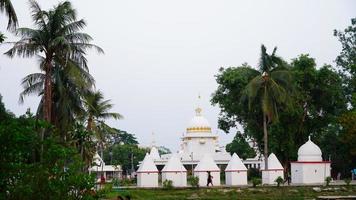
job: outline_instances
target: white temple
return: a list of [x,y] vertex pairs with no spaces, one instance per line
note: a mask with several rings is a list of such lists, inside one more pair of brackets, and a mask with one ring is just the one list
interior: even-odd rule
[[172,155],[168,162],[164,167],[162,170],[162,182],[164,182],[166,180],[171,180],[174,187],[183,187],[187,186],[187,171],[182,164],[176,154],[175,154],[173,155]]
[[[149,183],[150,187],[155,187],[152,185],[156,185],[158,170],[162,171],[162,180],[172,180],[174,186],[186,186],[186,177],[188,173],[199,177],[199,186],[207,186],[208,171],[213,177],[213,185],[215,186],[220,185],[220,172],[230,161],[232,157],[231,157],[230,153],[226,152],[225,147],[219,147],[218,139],[218,135],[213,133],[210,125],[206,118],[203,117],[202,113],[202,109],[199,107],[195,109],[196,113],[188,125],[185,133],[181,139],[181,150],[176,154],[169,154],[159,155],[157,147],[154,141],[152,143],[150,153],[141,164],[140,168],[137,172],[138,178],[138,186],[145,187],[142,181],[149,177],[147,173],[144,179],[143,175],[142,166],[148,156],[157,168],[153,170],[155,175],[149,174],[155,179],[154,183]],[[235,172],[237,172],[241,178],[237,183],[242,185],[247,183],[246,176],[246,168],[260,168],[263,161],[258,155],[254,158],[250,158],[238,163],[239,167],[238,171],[230,171],[234,172],[231,177],[235,177]],[[242,165],[246,165],[245,169]]]
[[213,178],[212,177],[212,182],[214,186],[219,186],[220,184],[220,169],[216,164],[210,154],[205,154],[202,158],[198,164],[194,169],[194,176],[198,177],[199,179],[199,186],[207,186],[208,173],[210,173]]
[[292,183],[301,184],[319,184],[324,182],[326,177],[330,176],[330,161],[322,161],[322,153],[320,149],[316,144],[311,141],[310,136],[308,141],[299,148],[298,153],[298,161],[291,162],[291,179]]
[[267,171],[263,166],[262,173],[262,184],[276,184],[275,180],[280,176],[280,177],[284,179],[284,169],[283,167],[274,153],[271,153],[268,158],[268,167]]
[[[202,114],[202,109],[199,107],[195,109],[196,113],[194,117],[190,121],[186,129],[185,133],[181,139],[181,149],[179,152],[178,156],[184,166],[191,171],[192,167],[196,166],[205,154],[210,154],[217,165],[227,165],[231,158],[230,153],[226,152],[225,147],[219,147],[218,139],[218,135],[213,133],[210,125],[208,121]],[[261,164],[264,161],[257,156],[254,158],[249,158],[243,161],[247,168],[260,168]],[[170,158],[172,154],[165,154],[160,156],[159,160],[157,156],[155,156],[154,163],[158,166],[164,166]],[[156,151],[152,149],[156,147],[154,147],[153,145],[151,150],[152,151]]]
[[147,153],[144,159],[140,165],[138,170],[137,171],[137,186],[140,187],[158,187],[158,174],[159,172],[157,168],[153,162],[152,157]]
[[226,185],[232,186],[241,185],[246,185],[248,184],[247,179],[247,169],[240,159],[236,153],[234,153],[225,170],[225,175]]

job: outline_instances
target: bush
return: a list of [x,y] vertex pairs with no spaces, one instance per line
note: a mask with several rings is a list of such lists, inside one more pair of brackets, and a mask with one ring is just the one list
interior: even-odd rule
[[332,180],[330,176],[329,176],[325,178],[326,186],[330,186],[329,185],[331,181]]
[[260,178],[254,178],[253,177],[252,182],[253,187],[257,187],[256,186],[261,184],[262,182]]
[[172,180],[166,180],[164,181],[163,182],[163,188],[168,190],[173,189],[173,184]]
[[105,184],[103,188],[99,189],[97,192],[97,197],[100,198],[105,198],[108,193],[112,192],[112,184]]
[[351,180],[350,178],[345,178],[347,179],[344,179],[345,184],[348,186],[350,186]]
[[194,176],[190,176],[189,178],[188,176],[188,182],[191,186],[195,188],[199,188],[199,177]]
[[283,178],[280,176],[278,176],[275,181],[276,182],[278,187],[284,182]]
[[253,178],[262,178],[262,175],[260,170],[255,168],[249,168],[247,172],[248,176],[248,180],[251,181],[252,181]]
[[120,180],[118,178],[114,178],[113,177],[112,182],[113,187],[119,187],[120,185]]

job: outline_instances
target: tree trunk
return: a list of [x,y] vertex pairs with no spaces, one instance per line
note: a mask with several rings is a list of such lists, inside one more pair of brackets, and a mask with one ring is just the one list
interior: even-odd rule
[[44,120],[50,123],[51,121],[52,102],[52,85],[51,76],[52,72],[51,61],[49,60],[47,60],[45,64],[45,76],[44,95],[44,106],[43,110],[44,114]]
[[263,122],[264,138],[264,152],[265,166],[265,170],[268,170],[268,138],[267,125],[267,121],[266,116],[267,115],[263,114]]
[[89,115],[87,125],[87,130],[90,131],[92,130],[93,119],[92,115]]

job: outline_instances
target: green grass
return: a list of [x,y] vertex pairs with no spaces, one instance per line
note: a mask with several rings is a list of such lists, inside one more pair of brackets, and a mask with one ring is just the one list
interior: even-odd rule
[[[308,199],[312,199],[318,196],[327,195],[337,196],[338,195],[356,195],[356,186],[349,187],[341,186],[332,186],[326,188],[331,188],[330,191],[325,191],[317,192],[313,191],[312,187],[268,187],[246,188],[213,188],[191,189],[187,188],[183,189],[174,189],[170,190],[158,189],[127,189],[116,192],[112,192],[107,195],[107,199],[115,199],[119,195],[123,196],[130,195],[131,199],[159,200],[188,199],[215,199],[219,200],[242,199],[264,199],[283,199],[287,200]],[[322,190],[327,187],[321,187]]]

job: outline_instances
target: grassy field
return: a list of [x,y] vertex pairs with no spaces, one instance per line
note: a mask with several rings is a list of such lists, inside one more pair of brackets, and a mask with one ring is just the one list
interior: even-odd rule
[[246,188],[211,188],[191,189],[187,188],[183,189],[174,189],[170,190],[158,189],[127,189],[116,192],[112,192],[107,195],[107,199],[111,200],[116,199],[118,195],[124,196],[129,195],[132,199],[153,200],[162,200],[169,199],[167,200],[180,199],[208,199],[212,200],[214,199],[219,200],[242,199],[280,199],[290,200],[305,199],[314,199],[318,196],[356,195],[356,186],[352,186],[348,187],[344,186],[332,186],[330,187],[319,187],[321,191],[314,191],[312,187],[268,187]]

